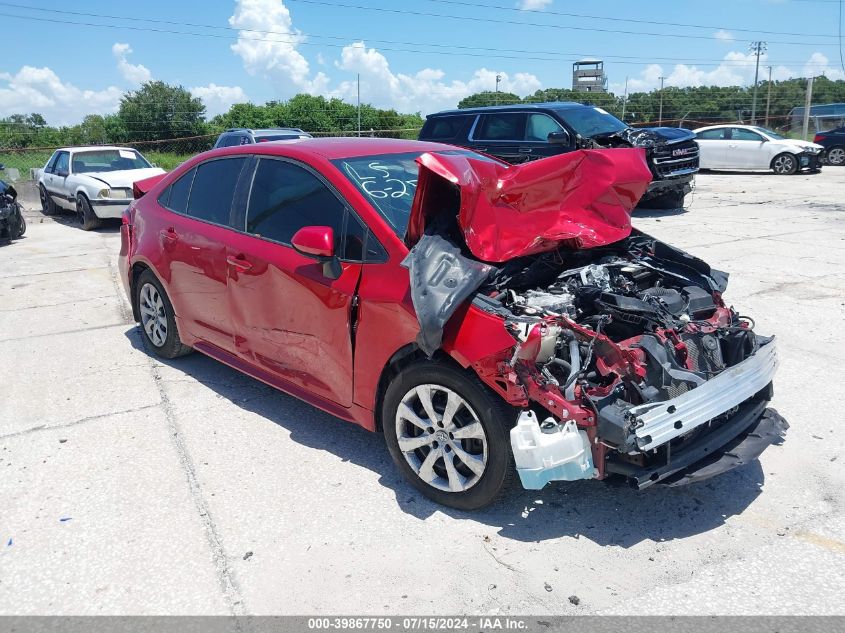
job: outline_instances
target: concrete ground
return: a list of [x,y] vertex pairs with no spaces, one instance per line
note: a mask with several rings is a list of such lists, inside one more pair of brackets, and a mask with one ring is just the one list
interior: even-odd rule
[[820,175],[702,174],[690,206],[685,212],[638,212],[636,225],[733,273],[726,299],[756,320],[758,332],[779,336],[781,361],[774,405],[792,424],[785,444],[767,450],[760,461],[705,483],[677,489],[657,487],[640,493],[595,482],[557,483],[539,492],[516,490],[489,510],[465,513],[438,507],[420,496],[397,476],[381,437],[336,419],[198,354],[165,363],[146,353],[117,278],[118,227],[85,234],[68,219],[50,220],[31,210],[26,238],[0,249],[0,613],[7,614],[692,614],[845,614],[845,430],[843,424],[845,333],[845,169],[826,168]]

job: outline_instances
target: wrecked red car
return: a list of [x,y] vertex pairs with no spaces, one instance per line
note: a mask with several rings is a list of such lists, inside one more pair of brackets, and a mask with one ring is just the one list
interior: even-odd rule
[[135,184],[135,199],[123,218],[120,272],[148,349],[168,359],[196,350],[342,418],[384,433],[391,455],[408,482],[436,502],[469,510],[491,503],[516,473],[525,488],[538,489],[551,481],[623,478],[636,487],[696,482],[752,460],[784,434],[788,424],[768,406],[777,362],[774,339],[753,333],[751,318],[738,314],[722,300],[728,276],[696,258],[631,228],[630,213],[651,179],[641,149],[583,150],[514,167],[468,150],[432,143],[378,139],[310,139],[213,150],[195,157],[171,173]]

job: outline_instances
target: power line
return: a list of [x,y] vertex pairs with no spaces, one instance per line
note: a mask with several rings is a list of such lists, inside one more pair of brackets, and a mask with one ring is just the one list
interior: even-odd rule
[[[554,24],[526,22],[500,19],[477,16],[459,16],[455,15],[404,9],[394,9],[387,7],[374,7],[363,5],[334,3],[323,0],[288,0],[289,2],[310,4],[338,8],[344,8],[423,17],[433,17],[475,22],[483,22],[501,24],[581,31],[656,37],[667,37],[685,39],[696,39],[713,40],[712,36],[687,34],[662,33],[583,27]],[[827,44],[806,42],[771,41],[775,43],[799,46],[810,46],[818,48]]]
[[[220,39],[243,39],[249,41],[289,43],[299,45],[345,48],[349,43],[342,45],[302,41],[303,37],[339,40],[366,40],[371,42],[393,44],[479,51],[522,53],[532,55],[549,55],[562,58],[581,57],[589,53],[569,52],[481,47],[456,44],[442,44],[426,42],[414,42],[310,33],[294,34],[288,32],[251,29],[238,29],[234,27],[164,20],[134,16],[123,16],[33,7],[12,3],[0,2],[0,6],[6,6],[43,12],[115,20],[130,20],[175,26],[249,32],[249,36],[230,36],[115,24],[103,24],[3,13],[0,16],[20,19],[81,26],[139,31]],[[636,65],[658,61],[677,63],[694,63],[700,66],[746,66],[748,61],[709,58],[639,57],[612,55],[606,55],[605,58],[618,60],[613,63]],[[465,53],[465,56],[558,62],[557,59],[492,54],[486,53]],[[453,56],[453,52],[411,50],[391,48],[381,48],[388,51],[421,54],[436,54]],[[275,39],[252,37],[252,33],[289,36],[289,39]],[[806,64],[805,60],[778,61],[781,64]]]
[[756,34],[797,36],[802,37],[818,37],[837,38],[835,34],[828,35],[816,33],[805,33],[759,30],[728,26],[719,26],[684,23],[668,22],[631,18],[624,18],[583,14],[558,11],[547,9],[520,8],[511,6],[494,5],[454,0],[428,0],[426,1],[452,5],[473,7],[487,9],[494,9],[522,13],[535,13],[539,14],[618,22],[702,29],[708,29],[725,30]]

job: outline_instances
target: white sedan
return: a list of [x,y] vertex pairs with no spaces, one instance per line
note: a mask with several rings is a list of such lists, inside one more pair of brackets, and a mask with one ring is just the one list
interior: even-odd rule
[[718,125],[705,127],[694,130],[700,150],[700,169],[709,169],[773,170],[777,174],[784,175],[793,174],[800,170],[819,171],[821,167],[823,147],[817,144],[800,140],[786,138],[772,131],[762,127],[746,125]]
[[39,193],[43,212],[49,215],[61,208],[75,211],[84,230],[90,230],[97,227],[103,218],[119,218],[133,198],[132,187],[134,182],[165,172],[161,169],[154,167],[135,149],[120,147],[92,146],[61,148],[55,151],[39,175],[38,182]]

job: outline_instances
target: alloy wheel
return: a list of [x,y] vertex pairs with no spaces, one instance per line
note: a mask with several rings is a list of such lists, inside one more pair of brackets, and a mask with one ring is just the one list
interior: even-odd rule
[[453,390],[437,384],[423,384],[409,390],[402,399],[396,413],[395,421],[398,444],[403,456],[417,476],[427,484],[437,489],[450,492],[463,492],[476,485],[485,472],[488,458],[488,449],[486,433],[475,412],[466,400]]
[[142,325],[151,343],[157,347],[163,347],[167,339],[167,316],[163,300],[157,288],[149,283],[145,283],[142,287],[139,294],[139,308],[141,316]]
[[827,156],[827,162],[831,165],[841,165],[845,164],[845,148],[835,147],[828,151]]
[[776,158],[774,164],[774,171],[778,174],[789,174],[795,169],[795,158],[790,155],[783,155]]

